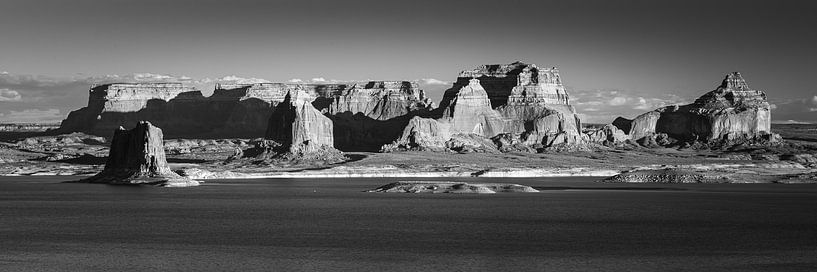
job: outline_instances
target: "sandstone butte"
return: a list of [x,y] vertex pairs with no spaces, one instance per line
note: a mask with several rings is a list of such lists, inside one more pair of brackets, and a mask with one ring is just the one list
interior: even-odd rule
[[633,121],[619,117],[612,123],[625,132],[634,140],[642,140],[646,142],[656,142],[655,138],[665,138],[669,140],[664,143],[678,142],[683,143],[705,143],[722,146],[727,146],[745,143],[771,143],[779,141],[779,136],[771,133],[771,126],[770,105],[766,99],[766,94],[762,91],[751,89],[739,72],[735,72],[727,75],[716,89],[705,94],[695,100],[692,104],[668,106],[651,111],[638,116]]
[[[508,143],[534,147],[581,146],[585,142],[581,132],[581,122],[574,109],[569,103],[569,97],[563,85],[557,67],[542,69],[533,64],[516,62],[505,65],[484,65],[474,69],[461,72],[453,87],[446,91],[440,105],[429,118],[414,117],[397,140],[390,145],[384,146],[383,150],[416,149],[436,150],[472,148],[488,150],[497,148],[496,144]],[[480,141],[479,138],[494,139],[494,141]]]
[[153,185],[171,187],[178,187],[195,186],[199,184],[197,181],[181,176],[171,171],[166,161],[163,140],[162,130],[147,122],[138,122],[134,129],[128,130],[120,127],[114,133],[107,162],[103,171],[96,175],[76,182],[85,183],[97,183],[123,185]]

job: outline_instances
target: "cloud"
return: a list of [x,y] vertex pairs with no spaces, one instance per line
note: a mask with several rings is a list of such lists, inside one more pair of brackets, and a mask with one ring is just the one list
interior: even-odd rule
[[773,122],[777,123],[782,122],[800,122],[813,123],[817,122],[817,95],[800,99],[780,100],[775,102],[771,108]]
[[328,81],[325,78],[321,77],[315,77],[317,78],[313,78],[312,77],[311,82],[319,83],[322,83]]
[[302,79],[294,78],[289,80],[286,82],[293,83],[302,83],[303,81]]
[[631,118],[651,110],[669,105],[686,103],[687,99],[678,96],[673,94],[657,94],[642,92],[623,90],[610,89],[606,90],[571,90],[567,92],[571,95],[571,103],[581,115],[582,121],[586,123],[609,123],[619,116]]
[[5,88],[1,89],[0,90],[0,101],[20,101],[21,99],[21,95],[16,91]]
[[34,109],[27,109],[20,111],[10,111],[7,113],[0,113],[0,122],[7,123],[56,123],[61,121],[64,117],[58,109],[48,109],[44,110]]
[[421,79],[421,82],[426,85],[449,85],[450,83],[445,81],[432,78],[423,78],[425,79]]
[[608,104],[612,106],[618,106],[625,105],[627,102],[627,98],[625,97],[615,97],[609,101]]
[[265,79],[257,78],[246,78],[233,75],[230,75],[217,79],[217,81],[223,83],[244,84],[266,83],[269,83],[270,81]]

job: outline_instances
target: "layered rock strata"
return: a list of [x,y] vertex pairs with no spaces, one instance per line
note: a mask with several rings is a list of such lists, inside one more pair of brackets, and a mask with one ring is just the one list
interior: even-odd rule
[[165,128],[166,136],[174,138],[257,138],[265,135],[270,117],[276,106],[283,101],[288,93],[295,90],[308,94],[309,101],[315,108],[333,119],[336,124],[337,146],[354,150],[375,150],[397,138],[401,130],[411,117],[427,113],[434,106],[415,82],[403,81],[373,81],[359,84],[300,84],[278,83],[236,84],[217,84],[214,93],[206,98],[201,92],[178,83],[118,83],[95,86],[91,88],[87,107],[71,112],[59,129],[63,133],[77,131],[104,136],[110,136],[110,131],[120,126],[133,126],[140,120],[147,120]]
[[394,141],[412,117],[426,114],[433,108],[433,104],[416,82],[402,81],[371,81],[364,84],[356,84],[334,96],[332,101],[324,111],[333,120],[335,127],[335,146],[343,150],[352,151],[376,151],[384,144]]
[[693,104],[669,106],[657,109],[638,116],[632,120],[618,118],[613,124],[626,132],[632,139],[637,140],[663,134],[672,139],[666,143],[706,143],[718,146],[729,146],[742,143],[761,142],[776,142],[780,137],[771,133],[771,127],[770,106],[766,99],[766,94],[761,91],[751,89],[738,71],[727,75],[722,82],[716,89],[701,96]]
[[132,130],[126,130],[121,127],[115,131],[106,165],[102,172],[94,176],[77,182],[131,185],[153,185],[173,187],[195,186],[199,184],[197,181],[180,176],[170,170],[166,160],[164,151],[162,130],[149,122],[141,121]]
[[310,103],[313,99],[308,92],[299,89],[288,92],[283,102],[277,105],[270,117],[266,134],[266,138],[280,144],[279,156],[289,156],[296,160],[307,157],[315,160],[342,161],[344,156],[334,148],[333,124],[331,120],[316,109]]
[[60,126],[60,132],[81,132],[110,137],[110,131],[120,126],[134,126],[139,120],[148,120],[166,129],[165,133],[170,137],[213,137],[230,138],[237,137],[250,138],[263,136],[273,107],[284,100],[284,96],[291,90],[299,88],[311,93],[316,98],[314,102],[328,105],[332,98],[348,87],[342,84],[298,84],[264,83],[237,85],[233,84],[217,84],[213,95],[205,98],[199,90],[179,83],[116,83],[95,86],[90,89],[88,106],[70,113]]
[[[384,146],[383,150],[416,149],[438,149],[440,146],[422,146],[418,144],[446,142],[448,139],[422,139],[433,134],[443,138],[461,134],[472,134],[491,139],[505,133],[501,138],[505,142],[520,142],[530,147],[545,148],[570,146],[579,147],[585,143],[581,132],[581,123],[574,109],[569,103],[569,96],[565,90],[557,68],[541,69],[533,64],[517,62],[506,65],[485,65],[472,70],[463,71],[452,87],[445,92],[441,106],[430,116],[439,123],[435,124],[428,121],[411,121],[404,130],[402,137],[390,145]],[[433,128],[433,131],[420,131],[424,128]],[[426,125],[422,127],[415,126],[419,124]],[[511,141],[509,137],[518,138]]]

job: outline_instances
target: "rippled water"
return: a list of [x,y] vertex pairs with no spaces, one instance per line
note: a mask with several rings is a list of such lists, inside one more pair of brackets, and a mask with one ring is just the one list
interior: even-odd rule
[[605,271],[723,270],[814,271],[817,267],[817,185],[734,184],[712,185],[598,184],[589,178],[510,179],[477,179],[492,182],[512,182],[535,186],[542,193],[481,195],[425,195],[365,193],[361,192],[399,179],[288,179],[212,181],[200,187],[179,189],[58,183],[65,177],[0,177],[0,271],[179,270],[280,270],[379,271],[388,270],[421,271],[435,270],[486,271],[598,270]]

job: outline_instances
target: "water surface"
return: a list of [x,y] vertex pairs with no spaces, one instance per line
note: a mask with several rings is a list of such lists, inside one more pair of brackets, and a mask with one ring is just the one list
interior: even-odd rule
[[0,271],[234,270],[425,271],[433,270],[484,271],[600,270],[639,271],[685,270],[756,271],[815,271],[817,267],[817,185],[734,184],[596,184],[593,178],[457,179],[465,181],[512,182],[533,186],[543,192],[482,195],[362,193],[397,179],[287,179],[211,181],[194,188],[165,188],[58,183],[73,177],[1,177],[0,182]]

